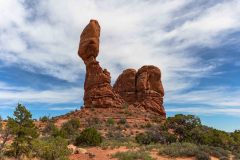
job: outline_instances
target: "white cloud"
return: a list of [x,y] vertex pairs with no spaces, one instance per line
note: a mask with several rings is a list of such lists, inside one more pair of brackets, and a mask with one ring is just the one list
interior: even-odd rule
[[[207,110],[203,110],[203,112],[207,112],[212,113],[212,109],[213,110],[223,111],[224,109],[232,111],[232,107],[237,110],[240,109],[240,89],[238,88],[233,89],[228,87],[214,87],[212,88],[207,88],[200,90],[194,90],[186,92],[178,93],[170,92],[166,97],[165,101],[166,103],[179,104],[184,104],[189,105],[193,104],[204,107],[207,107]],[[185,112],[191,111],[190,112],[193,110],[189,109]]]
[[61,88],[53,88],[46,90],[34,90],[30,88],[19,87],[13,86],[8,86],[8,85],[1,82],[0,83],[0,101],[2,106],[10,105],[19,103],[48,103],[52,104],[57,103],[80,103],[83,95],[83,89],[74,87],[75,88],[69,88],[65,89]]
[[[206,61],[198,55],[189,52],[188,49],[195,46],[204,47],[215,47],[223,43],[224,37],[233,32],[240,30],[240,23],[239,19],[240,11],[240,3],[238,0],[220,1],[216,1],[214,5],[204,4],[197,7],[189,7],[189,5],[194,5],[196,1],[190,0],[177,0],[145,1],[135,0],[131,1],[123,0],[119,1],[75,0],[55,0],[41,1],[35,6],[34,10],[25,7],[22,0],[11,0],[5,1],[1,0],[0,5],[0,60],[6,64],[21,67],[33,72],[50,75],[57,78],[71,82],[76,82],[83,74],[85,67],[81,59],[78,58],[77,53],[80,34],[91,18],[98,19],[102,28],[100,53],[98,59],[102,66],[110,70],[113,82],[121,72],[123,68],[139,68],[143,65],[148,64],[152,64],[160,67],[163,73],[163,82],[167,93],[166,98],[166,102],[205,102],[230,106],[237,106],[240,102],[230,97],[225,97],[227,88],[219,90],[210,90],[211,95],[208,98],[209,90],[191,92],[184,94],[182,92],[198,84],[199,78],[211,75],[218,66],[212,62]],[[42,91],[38,91],[28,88],[25,90],[20,90],[14,91],[10,89],[0,90],[0,100],[5,102],[10,101],[19,101],[55,103],[74,101],[80,101],[82,96],[83,91],[79,88],[75,89],[73,88],[56,90],[52,89]],[[238,92],[231,93],[236,97]]]
[[187,113],[200,115],[204,114],[205,115],[210,115],[223,114],[225,115],[238,116],[239,118],[240,114],[240,108],[210,108],[194,107],[180,107],[176,108],[170,108],[166,109],[166,112],[174,112]]

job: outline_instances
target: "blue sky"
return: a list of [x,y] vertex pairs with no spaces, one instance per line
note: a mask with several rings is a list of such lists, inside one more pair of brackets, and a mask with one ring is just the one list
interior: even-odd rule
[[104,0],[100,1],[94,0],[39,0],[34,1],[28,0],[1,0],[0,5],[0,115],[5,118],[11,115],[17,103],[23,103],[32,111],[34,118],[45,115],[53,116],[66,113],[75,109],[79,109],[82,104],[84,78],[85,74],[85,67],[82,61],[77,55],[80,33],[90,19],[97,19],[102,27],[100,52],[98,59],[101,65],[110,71],[113,83],[122,70],[128,68],[139,69],[142,65],[151,64],[161,67],[164,88],[166,92],[165,99],[165,108],[169,117],[178,113],[199,115],[204,124],[228,131],[240,129],[240,17],[240,1],[236,0],[138,0],[130,1],[126,0],[110,1]]

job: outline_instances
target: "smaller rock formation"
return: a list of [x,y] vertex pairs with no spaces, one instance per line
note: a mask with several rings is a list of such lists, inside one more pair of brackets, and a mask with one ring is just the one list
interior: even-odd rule
[[161,80],[161,72],[159,68],[155,66],[151,65],[147,66],[144,66],[139,69],[136,75],[136,86],[137,102],[144,106],[144,108],[152,110],[160,114],[165,116],[166,114],[163,105],[163,101],[164,91]]
[[97,107],[104,108],[113,107],[117,107],[123,104],[123,100],[118,94],[114,93],[114,92],[111,85],[110,86],[111,80],[110,73],[105,69],[103,70],[96,59],[98,55],[99,51],[100,26],[96,20],[91,20],[89,24],[86,26],[81,35],[80,39],[80,43],[78,53],[84,62],[86,66],[86,74],[84,86],[85,91],[84,94],[84,106],[87,107],[93,107],[91,108]]
[[151,65],[147,66],[144,66],[140,68],[137,72],[133,69],[128,69],[123,71],[123,72],[118,78],[113,88],[114,88],[115,92],[119,93],[121,96],[127,103],[132,104],[136,106],[142,106],[147,110],[151,110],[155,112],[165,116],[165,113],[163,105],[163,101],[164,91],[161,80],[161,73],[159,68]]

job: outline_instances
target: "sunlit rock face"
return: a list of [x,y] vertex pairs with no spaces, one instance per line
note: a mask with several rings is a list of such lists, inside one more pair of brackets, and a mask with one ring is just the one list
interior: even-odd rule
[[113,87],[111,85],[111,78],[110,74],[106,69],[102,69],[99,63],[96,59],[99,53],[100,35],[100,27],[99,23],[95,20],[91,20],[89,24],[85,28],[82,33],[80,37],[80,43],[79,47],[78,54],[84,62],[86,66],[86,74],[84,86],[84,106],[87,108],[118,108],[126,104],[130,105],[137,109],[140,108],[145,108],[146,111],[150,110],[163,116],[166,116],[163,104],[164,89],[161,80],[161,72],[159,68],[155,66],[150,65],[141,67],[137,72],[135,69],[127,69],[123,71],[116,81]]

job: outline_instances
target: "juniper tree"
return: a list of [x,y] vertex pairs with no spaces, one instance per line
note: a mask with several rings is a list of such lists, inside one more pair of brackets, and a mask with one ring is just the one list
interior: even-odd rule
[[23,155],[28,156],[31,151],[31,144],[32,140],[38,137],[38,133],[36,127],[33,122],[32,115],[23,105],[19,104],[18,104],[15,111],[14,112],[14,118],[8,117],[8,121],[7,123],[8,127],[15,138],[14,139],[12,145],[13,150],[15,157],[19,158],[20,157]]

